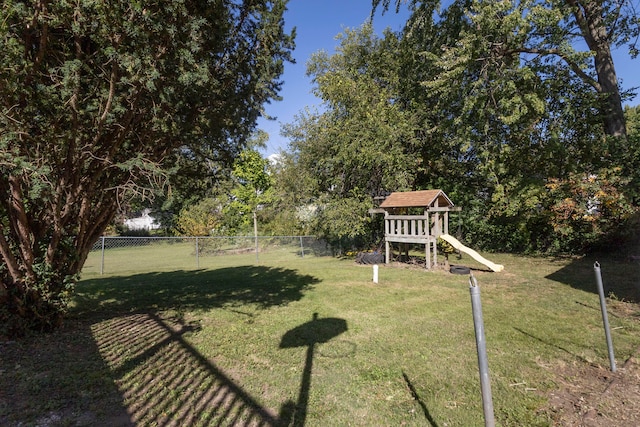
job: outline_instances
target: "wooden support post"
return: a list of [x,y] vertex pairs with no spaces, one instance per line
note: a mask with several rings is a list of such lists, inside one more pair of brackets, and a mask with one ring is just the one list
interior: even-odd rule
[[390,245],[389,241],[385,238],[385,263],[388,264],[389,264],[390,260]]
[[388,240],[391,229],[390,219],[388,218],[389,214],[386,210],[385,213],[385,264],[389,264],[389,240]]
[[445,211],[444,216],[444,234],[449,234],[448,226],[449,220],[449,212],[447,211]]
[[432,264],[434,267],[437,266],[437,238],[433,238],[433,243],[432,241],[433,247],[433,264]]
[[425,210],[425,240],[426,238],[425,245],[426,249],[425,250],[425,263],[427,269],[431,269],[431,259],[430,236],[432,233],[431,223],[431,219],[429,213]]

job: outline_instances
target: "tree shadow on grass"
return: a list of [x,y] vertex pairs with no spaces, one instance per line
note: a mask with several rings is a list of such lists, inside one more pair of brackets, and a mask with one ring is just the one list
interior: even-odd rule
[[282,268],[248,266],[205,271],[157,273],[87,280],[79,283],[75,307],[65,327],[55,333],[14,343],[3,343],[0,352],[1,366],[10,368],[0,376],[0,425],[108,425],[113,426],[150,425],[224,425],[273,426],[282,424],[281,416],[262,406],[235,381],[189,343],[185,336],[199,330],[198,323],[187,323],[180,315],[181,310],[251,305],[261,308],[286,304],[300,299],[319,279]]
[[563,267],[545,277],[570,286],[576,289],[598,294],[594,268],[596,260],[600,265],[601,274],[605,295],[612,296],[625,301],[639,303],[640,299],[640,264],[636,261],[619,260],[604,256],[598,258],[590,256],[573,260]]
[[44,426],[75,425],[82,426],[101,425],[117,427],[134,425],[123,403],[123,398],[114,382],[113,374],[100,356],[96,342],[93,338],[87,322],[70,318],[63,327],[51,333],[28,336],[17,341],[0,343],[0,426]]
[[208,309],[212,308],[249,305],[254,305],[258,308],[284,305],[302,298],[304,292],[320,281],[316,278],[308,275],[302,275],[293,270],[275,267],[257,266],[242,266],[208,270],[183,271],[137,274],[126,276],[113,276],[82,281],[77,287],[75,315],[85,315],[89,313],[99,316],[109,317],[117,313],[149,311]]
[[315,313],[313,320],[288,331],[282,337],[279,348],[307,347],[307,354],[297,402],[287,401],[281,405],[279,413],[263,406],[211,360],[207,359],[185,339],[189,333],[200,331],[198,322],[188,323],[178,316],[163,316],[153,313],[138,313],[118,316],[92,325],[91,330],[103,360],[108,366],[120,391],[132,421],[139,425],[206,425],[229,426],[287,426],[304,427],[310,391],[314,346],[326,342],[347,330],[346,320],[334,318],[320,318]]
[[166,317],[153,313],[137,313],[118,317],[92,325],[92,332],[103,359],[108,366],[121,393],[130,418],[138,425],[167,425],[280,426],[278,416],[271,410],[264,407],[212,361],[206,358],[186,340],[185,336],[200,329],[197,324],[190,324],[178,317]]

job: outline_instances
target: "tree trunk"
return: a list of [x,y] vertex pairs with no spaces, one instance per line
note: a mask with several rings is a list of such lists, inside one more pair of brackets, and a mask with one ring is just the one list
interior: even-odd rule
[[606,135],[620,137],[626,137],[626,126],[623,107],[616,73],[610,47],[609,35],[603,17],[604,13],[601,0],[589,0],[581,2],[577,0],[567,0],[568,4],[572,7],[574,16],[578,24],[589,49],[594,53],[595,68],[599,85],[598,92],[603,95],[602,104],[602,110]]
[[[8,212],[6,224],[0,223],[0,258],[6,269],[0,271],[0,336],[13,337],[23,335],[28,330],[47,331],[55,329],[60,325],[65,314],[70,293],[93,244],[114,217],[117,207],[116,195],[112,192],[104,191],[100,185],[91,186],[84,191],[79,201],[76,192],[56,186],[56,191],[52,191],[39,198],[38,203],[34,203],[24,189],[29,187],[28,177],[24,175],[7,175],[0,178],[0,212]],[[55,177],[51,181],[63,182],[64,178]]]

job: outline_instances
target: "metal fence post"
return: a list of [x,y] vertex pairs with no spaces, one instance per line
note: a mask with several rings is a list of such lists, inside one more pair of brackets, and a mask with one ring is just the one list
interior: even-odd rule
[[101,236],[101,258],[100,275],[103,275],[104,268],[104,264],[105,244],[105,237],[103,236]]
[[257,219],[256,210],[254,210],[253,215],[254,228],[255,244],[255,248],[256,262],[259,262],[259,243],[258,236],[257,223]]
[[488,362],[486,350],[486,345],[483,320],[482,308],[480,294],[480,290],[477,284],[476,278],[471,274],[469,279],[473,316],[479,366],[483,408],[486,427],[494,427],[495,423],[491,387],[489,375]]
[[300,241],[301,253],[301,257],[304,258],[304,253],[303,238],[304,237],[300,236]]
[[198,236],[196,236],[195,239],[195,244],[196,260],[197,268],[199,268],[199,243]]
[[611,369],[612,372],[616,372],[616,366],[612,341],[610,330],[606,305],[606,301],[604,293],[604,289],[601,275],[600,264],[596,261],[594,264],[594,269],[599,296],[602,315],[606,339],[608,350]]

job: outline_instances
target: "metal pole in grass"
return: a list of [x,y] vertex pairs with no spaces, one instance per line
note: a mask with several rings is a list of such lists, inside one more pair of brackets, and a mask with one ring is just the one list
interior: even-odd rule
[[603,321],[610,362],[611,370],[612,372],[616,372],[616,366],[612,341],[606,306],[606,302],[604,293],[604,289],[601,275],[600,264],[596,261],[594,264],[594,269],[598,291],[599,293],[600,303]]
[[196,260],[197,268],[199,268],[199,240],[197,236],[195,238],[195,244]]
[[495,427],[495,422],[490,381],[483,320],[482,308],[480,294],[480,290],[478,286],[476,278],[470,273],[469,282],[473,316],[479,366],[481,387],[485,423],[485,427]]
[[302,258],[304,258],[304,253],[303,238],[304,237],[300,236],[301,255]]
[[101,236],[101,258],[100,275],[103,275],[104,265],[105,244],[105,237],[103,236]]
[[256,210],[254,210],[253,215],[254,230],[255,246],[256,262],[259,262],[259,247],[258,236],[257,223],[257,219]]

